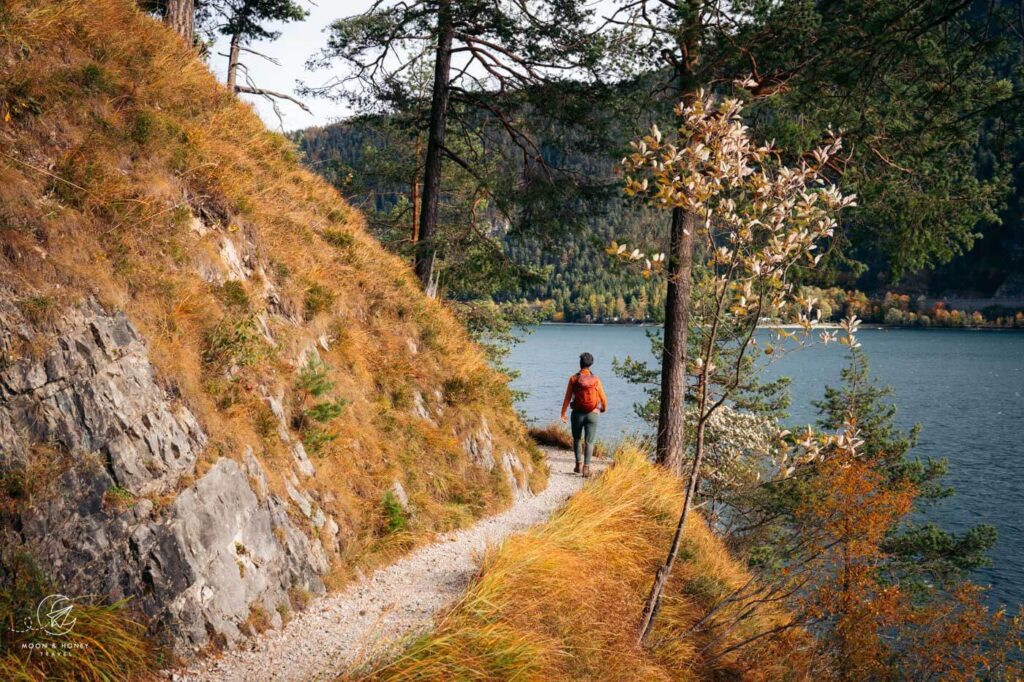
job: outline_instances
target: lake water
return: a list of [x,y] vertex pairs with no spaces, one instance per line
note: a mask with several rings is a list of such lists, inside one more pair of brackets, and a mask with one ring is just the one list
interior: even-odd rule
[[[975,579],[992,585],[991,599],[1015,608],[1024,602],[1024,445],[1024,332],[959,330],[865,329],[858,335],[876,377],[896,390],[891,400],[898,406],[896,421],[903,428],[922,423],[920,442],[913,455],[948,458],[950,470],[945,480],[957,493],[926,513],[928,518],[948,529],[962,530],[983,521],[997,526],[1000,537],[992,555],[994,567],[980,571]],[[602,417],[601,434],[605,440],[615,440],[625,432],[650,432],[631,407],[644,399],[642,388],[616,377],[611,369],[612,357],[653,359],[644,327],[632,326],[574,325],[541,325],[512,351],[507,364],[522,373],[513,386],[530,394],[518,405],[528,419],[542,425],[557,419],[567,379],[578,367],[578,354],[586,350],[596,356],[595,371],[601,378],[609,398],[610,411]],[[812,424],[816,417],[811,401],[821,399],[824,385],[837,385],[846,356],[842,347],[815,345],[788,355],[766,369],[767,376],[782,375],[792,377],[790,425]]]

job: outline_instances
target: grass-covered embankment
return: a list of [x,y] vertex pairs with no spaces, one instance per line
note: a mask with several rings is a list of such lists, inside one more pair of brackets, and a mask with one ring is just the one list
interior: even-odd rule
[[[328,587],[336,587],[443,532],[510,506],[517,490],[544,488],[547,468],[515,414],[506,377],[494,369],[444,302],[426,297],[407,262],[387,252],[365,229],[364,218],[322,179],[305,169],[292,142],[266,128],[254,111],[218,82],[196,51],[132,0],[6,0],[0,3],[0,309],[18,323],[0,325],[0,369],[40,361],[67,340],[67,318],[80,309],[123,313],[145,342],[146,357],[168,403],[195,416],[207,443],[189,469],[162,488],[145,493],[111,485],[95,521],[117,529],[118,516],[137,508],[147,524],[171,524],[175,501],[225,457],[245,465],[249,454],[266,476],[266,492],[286,504],[289,522],[325,549]],[[84,604],[86,590],[62,583],[54,564],[20,535],[25,510],[39,510],[65,492],[52,483],[96,453],[78,451],[74,432],[58,443],[26,433],[25,456],[13,462],[0,453],[0,532],[0,596],[0,680],[18,677],[10,671],[21,665],[38,677],[90,677],[81,653],[55,664],[28,652],[8,626],[35,611],[37,593],[6,588],[16,551],[46,573],[46,584]],[[145,658],[135,653],[148,620],[130,599],[127,609],[112,609],[122,595],[96,594],[97,607],[122,619],[95,620],[93,651],[111,653],[114,669],[125,671]],[[268,620],[259,605],[239,626],[258,633]],[[299,588],[277,612],[284,619],[309,598]],[[66,563],[92,571],[95,557],[69,551]],[[45,425],[48,415],[33,413],[31,419]]]
[[769,608],[741,619],[737,608],[721,602],[751,579],[697,514],[689,520],[682,554],[676,566],[656,627],[646,647],[636,645],[636,628],[653,573],[667,549],[681,503],[681,480],[650,464],[639,447],[626,445],[617,452],[615,465],[575,496],[549,522],[508,541],[484,559],[479,576],[458,604],[439,620],[434,631],[413,641],[395,658],[350,675],[348,679],[373,680],[659,680],[700,679],[741,676],[746,679],[778,679],[786,676],[792,663],[779,653],[792,649],[799,632],[758,640],[756,645],[729,651],[730,647],[756,633],[770,630],[774,621],[784,615]]

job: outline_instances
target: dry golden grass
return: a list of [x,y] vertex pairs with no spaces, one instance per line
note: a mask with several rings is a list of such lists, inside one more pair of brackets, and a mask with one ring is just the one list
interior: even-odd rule
[[[384,251],[364,230],[363,221],[326,182],[302,168],[292,143],[266,129],[252,109],[220,86],[205,65],[160,23],[139,12],[133,0],[8,0],[0,9],[0,295],[12,297],[43,334],[22,352],[39,352],[47,330],[67,308],[91,298],[125,311],[145,337],[160,380],[198,416],[211,439],[196,476],[219,456],[238,457],[251,445],[279,493],[293,458],[279,438],[264,395],[281,396],[291,422],[297,418],[296,384],[309,349],[318,350],[332,384],[322,400],[346,401],[339,415],[323,425],[312,487],[342,528],[344,552],[337,560],[336,584],[356,565],[375,565],[439,530],[456,526],[509,504],[507,481],[471,463],[462,442],[487,419],[497,455],[512,449],[540,464],[512,408],[505,377],[495,373],[444,304],[424,297],[407,263]],[[395,479],[401,480],[415,506],[405,536],[388,538],[383,495]],[[251,272],[230,286],[201,278],[199,272],[225,270],[220,253],[229,240]],[[418,392],[432,413],[431,422],[414,414]],[[529,484],[543,487],[546,469],[538,464]],[[274,339],[263,338],[263,321]]]
[[0,572],[0,651],[0,678],[6,682],[33,682],[39,680],[61,680],[95,682],[145,678],[148,671],[158,666],[158,654],[146,639],[144,625],[133,617],[126,603],[104,604],[75,601],[69,615],[75,625],[66,634],[50,634],[41,628],[29,629],[23,625],[34,617],[36,605],[55,590],[26,555],[14,554]]
[[[543,427],[532,427],[528,429],[528,434],[537,444],[552,447],[568,450],[573,450],[573,441],[569,429],[562,423],[554,421]],[[604,442],[598,440],[595,446],[594,457],[603,458],[608,456],[608,449]]]
[[770,628],[781,615],[767,607],[729,630],[728,624],[736,620],[737,609],[727,605],[717,610],[712,619],[722,626],[692,629],[724,596],[748,584],[750,578],[696,514],[691,518],[680,560],[676,566],[649,649],[636,645],[636,628],[654,569],[667,549],[681,501],[681,481],[648,463],[644,451],[628,444],[616,453],[616,464],[578,494],[548,523],[508,540],[485,558],[480,574],[457,605],[437,622],[435,631],[410,642],[397,658],[343,678],[355,680],[610,680],[761,679],[800,678],[778,654],[790,650],[796,634],[760,641],[757,646],[721,655],[727,648],[756,632]]

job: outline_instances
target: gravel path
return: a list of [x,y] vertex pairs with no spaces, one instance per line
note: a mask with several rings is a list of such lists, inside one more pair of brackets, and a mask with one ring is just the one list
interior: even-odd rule
[[[328,679],[356,661],[362,660],[413,631],[430,627],[434,615],[456,600],[476,572],[479,558],[487,546],[499,543],[504,537],[538,524],[582,486],[583,478],[572,474],[573,460],[571,453],[545,448],[551,468],[548,487],[536,496],[518,501],[506,512],[485,519],[471,527],[439,536],[435,543],[423,547],[336,594],[314,601],[306,610],[296,615],[282,630],[270,632],[255,641],[249,650],[234,650],[214,659],[205,659],[173,674],[174,680],[299,680]],[[604,464],[595,462],[595,471]]]

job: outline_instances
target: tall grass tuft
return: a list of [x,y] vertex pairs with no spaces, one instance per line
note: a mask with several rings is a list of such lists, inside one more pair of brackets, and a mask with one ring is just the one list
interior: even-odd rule
[[139,678],[154,670],[158,663],[155,651],[145,638],[145,626],[130,615],[125,600],[110,604],[75,600],[69,617],[75,620],[66,634],[52,634],[36,627],[35,616],[37,604],[57,590],[26,554],[20,553],[7,558],[0,569],[0,679],[12,682],[27,682],[39,680],[107,681]]
[[[543,427],[531,427],[528,431],[529,436],[539,445],[568,450],[573,450],[573,442],[571,433],[565,425],[558,422],[552,422]],[[599,440],[596,444],[594,454],[598,458],[608,457],[608,449],[605,444]]]
[[[743,618],[720,599],[709,605],[708,593],[727,594],[746,585],[751,578],[698,516],[688,524],[686,551],[673,578],[650,649],[637,646],[636,627],[657,564],[666,550],[681,500],[681,483],[677,478],[650,464],[643,449],[627,444],[616,453],[615,465],[569,501],[550,521],[522,535],[514,536],[485,557],[479,576],[456,605],[437,621],[434,631],[410,640],[398,655],[351,672],[339,679],[398,682],[420,680],[589,680],[778,679],[791,672],[777,651],[791,647],[794,642],[765,638],[758,647],[721,654],[756,631],[770,629],[780,614],[770,607]],[[700,586],[699,594],[691,594],[691,586]],[[715,619],[722,627],[708,626]],[[797,632],[782,637],[799,638]]]

